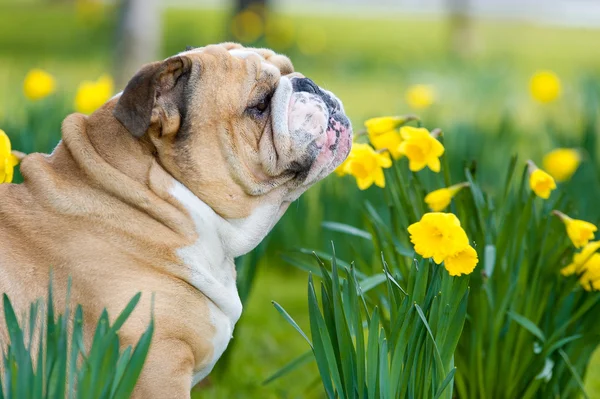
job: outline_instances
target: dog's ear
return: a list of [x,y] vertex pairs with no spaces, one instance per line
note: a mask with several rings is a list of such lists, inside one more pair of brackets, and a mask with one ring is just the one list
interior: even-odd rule
[[[182,100],[176,97],[183,96],[183,88],[188,80],[191,68],[191,60],[185,56],[171,57],[165,61],[151,63],[142,67],[128,83],[112,112],[115,117],[134,137],[142,137],[150,127],[158,100],[160,97],[162,104],[166,98],[172,106],[168,106],[170,112],[179,106]],[[164,116],[164,112],[159,112]]]

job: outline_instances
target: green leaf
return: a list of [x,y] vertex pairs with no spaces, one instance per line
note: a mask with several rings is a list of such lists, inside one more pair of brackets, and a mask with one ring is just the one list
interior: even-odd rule
[[508,314],[513,320],[537,337],[544,343],[546,339],[545,336],[541,330],[530,320],[523,316],[509,310]]
[[364,279],[359,282],[362,292],[365,293],[378,286],[385,282],[386,282],[387,278],[385,274],[381,273],[380,273],[373,275]]
[[113,397],[115,399],[126,399],[130,397],[141,371],[149,350],[154,330],[154,317],[151,316],[150,324],[139,340],[133,352],[126,368]]
[[579,339],[584,337],[584,335],[582,334],[575,334],[577,335],[570,336],[562,339],[558,341],[547,349],[547,354],[550,355],[555,351],[562,348],[565,345],[571,342]]
[[589,397],[586,392],[585,389],[583,382],[580,375],[577,372],[573,366],[568,356],[564,350],[560,349],[558,351],[560,355],[564,360],[572,376],[575,380],[584,398],[589,399]]
[[367,347],[367,376],[366,380],[369,399],[376,399],[379,391],[378,388],[379,364],[379,331],[380,327],[379,320],[379,309],[376,307],[371,318],[371,322],[369,328]]
[[309,363],[314,360],[312,350],[308,350],[308,351],[294,359],[285,365],[265,380],[263,381],[262,385],[266,385],[299,368],[304,365]]
[[334,389],[334,383],[338,392],[343,392],[335,359],[335,357],[332,352],[332,346],[326,331],[319,309],[314,288],[314,284],[312,279],[312,275],[309,275],[308,293],[309,303],[309,315],[313,345],[313,351],[325,390],[329,398],[333,399],[336,397]]
[[335,222],[325,221],[321,224],[323,228],[328,230],[342,233],[353,236],[362,238],[368,240],[372,240],[372,235],[366,231],[357,228],[346,224]]
[[297,330],[313,350],[313,345],[310,340],[303,331],[298,325],[292,317],[287,313],[283,307],[273,300],[272,303],[276,309],[286,320],[293,327]]
[[420,306],[416,303],[414,303],[414,307],[415,307],[418,314],[424,325],[427,330],[435,349],[435,358],[438,368],[438,372],[442,372],[444,376],[446,374],[441,357],[439,349],[435,340],[435,338],[432,332],[425,316]]
[[444,379],[437,390],[434,399],[437,399],[441,397],[441,396],[452,381],[455,373],[456,373],[456,368],[453,368]]

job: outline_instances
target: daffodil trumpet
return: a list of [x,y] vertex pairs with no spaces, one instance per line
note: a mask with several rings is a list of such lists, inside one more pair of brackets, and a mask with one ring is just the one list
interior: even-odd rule
[[576,248],[580,248],[586,246],[590,240],[594,239],[595,233],[597,231],[597,227],[593,224],[589,222],[572,218],[565,214],[557,210],[553,210],[552,214],[558,217],[565,225],[567,234]]
[[456,184],[446,188],[442,188],[431,192],[426,195],[424,199],[425,202],[432,211],[437,212],[443,211],[445,209],[450,205],[451,201],[456,194],[463,188],[469,186],[469,182],[465,182]]

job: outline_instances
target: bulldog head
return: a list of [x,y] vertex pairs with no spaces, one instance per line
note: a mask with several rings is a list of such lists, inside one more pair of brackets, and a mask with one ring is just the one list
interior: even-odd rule
[[331,93],[294,70],[289,58],[265,49],[244,48],[235,44],[223,44],[189,50],[163,61],[146,65],[133,77],[120,97],[112,114],[133,135],[152,144],[158,161],[171,175],[222,217],[229,220],[248,218],[260,204],[277,205],[279,218],[290,202],[296,199],[309,187],[332,172],[348,155],[351,145],[351,126],[340,100]]

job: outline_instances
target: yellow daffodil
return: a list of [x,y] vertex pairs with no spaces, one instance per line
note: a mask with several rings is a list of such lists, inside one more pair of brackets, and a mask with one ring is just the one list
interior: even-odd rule
[[371,143],[376,150],[387,150],[391,154],[394,159],[398,159],[402,157],[402,154],[399,150],[402,139],[398,131],[394,130],[382,134],[376,135],[369,135],[369,139]]
[[469,245],[461,251],[444,259],[444,266],[451,276],[459,276],[463,274],[470,274],[475,268],[478,263],[478,258],[477,253],[474,248]]
[[549,70],[539,70],[531,77],[529,87],[532,98],[541,103],[549,103],[557,99],[561,93],[561,83],[559,77],[553,72]]
[[566,276],[572,275],[576,274],[580,276],[580,284],[587,290],[600,290],[600,256],[597,252],[600,248],[600,241],[595,241],[587,244],[580,253],[576,253],[573,257],[573,262],[561,270],[561,273]]
[[31,100],[38,100],[48,96],[54,92],[56,84],[53,76],[43,70],[35,68],[28,72],[24,80],[23,86],[23,90],[26,97]]
[[558,182],[563,182],[569,180],[573,175],[575,173],[581,162],[581,156],[577,150],[564,148],[560,148],[552,151],[543,158],[543,168]]
[[398,127],[415,118],[410,116],[390,116],[386,117],[371,118],[364,123],[371,143],[376,150],[388,150],[394,159],[398,159],[403,156],[399,149],[399,147],[402,140],[401,136],[397,129]]
[[349,173],[348,169],[349,157],[350,159],[349,155],[335,170],[336,175],[337,175],[340,177],[342,177],[348,174]]
[[[408,227],[411,242],[414,244],[415,250],[418,254],[426,258],[432,258],[438,265],[447,258],[453,256],[466,249],[469,244],[467,236],[465,232],[462,228],[458,219],[454,214],[434,212],[424,214],[420,221],[413,224]],[[461,259],[457,259],[457,262],[461,262],[462,254]]]
[[539,197],[545,199],[549,198],[552,190],[556,189],[556,184],[553,178],[549,174],[542,170],[537,167],[532,161],[528,161],[529,169],[529,184],[532,191]]
[[596,291],[600,290],[600,254],[594,254],[590,260],[585,264],[585,269],[579,280],[583,288],[587,291]]
[[345,161],[344,172],[352,175],[356,178],[357,184],[360,190],[364,190],[368,188],[374,183],[381,188],[385,187],[385,179],[383,169],[391,167],[392,161],[387,153],[378,153],[369,144],[354,143],[348,159]]
[[595,233],[597,231],[597,227],[593,224],[586,221],[571,218],[567,215],[554,209],[553,214],[560,218],[566,227],[567,234],[576,248],[580,248],[586,246],[590,240],[594,239]]
[[375,136],[393,131],[406,122],[412,118],[404,116],[387,116],[385,117],[378,117],[369,119],[365,122],[365,126],[370,137]]
[[113,91],[113,81],[111,77],[107,75],[103,75],[96,81],[85,81],[80,84],[77,91],[75,99],[75,108],[78,113],[91,114],[109,100]]
[[432,211],[437,212],[443,211],[451,202],[452,198],[464,187],[470,186],[467,182],[458,184],[445,188],[439,189],[431,192],[424,197],[425,202]]
[[565,276],[576,274],[580,274],[581,272],[594,255],[598,256],[600,259],[600,254],[595,253],[600,249],[600,241],[594,241],[596,242],[591,242],[584,246],[581,252],[573,254],[573,259],[571,263],[561,270],[561,274]]
[[417,110],[421,110],[429,107],[435,102],[436,98],[436,92],[432,85],[417,84],[409,87],[406,92],[405,98],[408,105],[412,108]]
[[14,167],[19,163],[19,159],[12,153],[11,148],[11,143],[8,137],[4,131],[0,129],[0,183],[11,183],[13,179]]
[[423,128],[417,128],[409,126],[404,126],[400,129],[400,133],[403,140],[400,145],[399,152],[406,156],[409,160],[409,169],[414,172],[422,170],[426,166],[436,173],[440,171],[440,163],[439,158],[444,152],[444,147],[438,140],[431,135],[427,129]]

